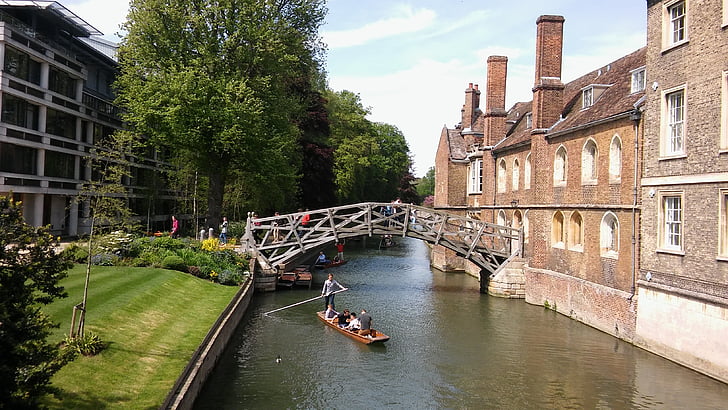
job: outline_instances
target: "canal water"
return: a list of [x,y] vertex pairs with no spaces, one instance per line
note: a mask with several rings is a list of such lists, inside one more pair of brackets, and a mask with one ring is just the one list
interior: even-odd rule
[[[465,274],[444,273],[430,268],[426,245],[418,240],[396,238],[397,246],[379,251],[376,241],[348,243],[345,255],[349,263],[340,267],[314,273],[314,289],[285,290],[255,296],[246,317],[196,403],[195,409],[487,409],[728,409],[728,386],[539,306],[479,294],[479,281]],[[392,337],[383,345],[363,345],[322,324],[314,314],[323,308],[323,301],[312,302],[264,316],[265,312],[316,296],[328,272],[351,290],[336,295],[336,309],[369,310],[375,327]]]

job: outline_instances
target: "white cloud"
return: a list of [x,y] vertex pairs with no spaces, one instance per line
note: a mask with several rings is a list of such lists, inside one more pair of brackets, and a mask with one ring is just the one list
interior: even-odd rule
[[325,43],[328,44],[329,49],[340,48],[362,45],[372,41],[395,36],[406,33],[416,32],[424,29],[432,25],[436,17],[436,13],[432,10],[424,9],[414,11],[410,8],[400,8],[404,15],[402,16],[379,20],[351,30],[333,31],[322,31],[322,36]]
[[103,33],[105,39],[117,42],[121,39],[115,34],[121,31],[120,24],[126,20],[129,4],[129,0],[104,0],[103,2],[96,0],[84,0],[78,1],[63,2],[64,6],[89,24]]

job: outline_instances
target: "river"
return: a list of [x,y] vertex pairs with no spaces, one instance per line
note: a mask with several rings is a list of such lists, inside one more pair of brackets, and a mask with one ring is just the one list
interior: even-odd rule
[[[413,409],[534,409],[538,408],[577,409],[728,409],[728,386],[612,337],[545,308],[480,294],[478,280],[463,273],[444,273],[430,268],[426,245],[418,240],[396,238],[397,246],[381,251],[370,238],[367,248],[363,242],[349,242],[345,255],[349,264],[314,273],[314,289],[281,290],[268,294],[257,294],[235,336],[195,404],[195,409],[369,409],[390,408]],[[323,325],[314,314],[323,308],[323,302],[315,301],[265,316],[261,313],[316,296],[327,273],[334,273],[336,279],[352,290],[336,295],[336,309],[369,310],[374,325],[392,338],[383,345],[362,345]]]

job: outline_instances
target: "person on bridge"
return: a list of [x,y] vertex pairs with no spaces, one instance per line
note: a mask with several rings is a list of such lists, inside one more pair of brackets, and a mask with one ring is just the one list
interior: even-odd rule
[[329,305],[333,308],[335,307],[334,300],[335,292],[337,291],[346,289],[341,285],[333,278],[333,274],[328,274],[328,279],[324,282],[321,295],[324,297],[325,305],[326,309]]
[[361,328],[360,327],[359,334],[362,335],[370,335],[371,331],[371,327],[372,319],[365,309],[362,309],[359,319]]

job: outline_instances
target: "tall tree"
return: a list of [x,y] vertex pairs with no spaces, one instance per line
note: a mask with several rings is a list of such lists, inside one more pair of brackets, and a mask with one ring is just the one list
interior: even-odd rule
[[434,195],[435,179],[435,170],[434,166],[429,168],[425,175],[420,179],[416,186],[417,194],[423,199],[428,196]]
[[263,195],[289,199],[295,194],[300,161],[294,160],[298,130],[294,123],[303,106],[298,94],[290,92],[293,84],[318,72],[322,49],[317,35],[326,11],[322,0],[132,0],[125,28],[128,32],[120,47],[121,73],[117,81],[120,105],[126,108],[126,120],[153,141],[185,152],[198,169],[207,176],[209,185],[208,209],[213,227],[219,222],[225,187],[233,175]]
[[55,250],[57,243],[47,228],[34,228],[23,221],[21,207],[8,196],[2,196],[0,202],[0,408],[36,408],[43,394],[51,391],[50,378],[71,358],[62,353],[57,346],[49,344],[46,339],[53,327],[58,327],[41,311],[41,307],[67,295],[59,283],[71,264],[63,260]]

